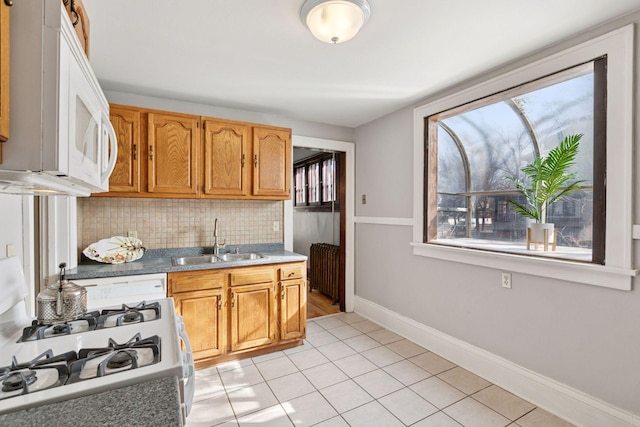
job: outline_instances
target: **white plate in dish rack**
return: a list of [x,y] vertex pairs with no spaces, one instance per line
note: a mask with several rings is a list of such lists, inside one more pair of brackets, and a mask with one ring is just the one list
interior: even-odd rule
[[134,261],[142,257],[144,253],[141,240],[131,237],[115,236],[110,238],[101,240],[91,244],[83,250],[83,254],[89,259],[104,263],[115,264]]

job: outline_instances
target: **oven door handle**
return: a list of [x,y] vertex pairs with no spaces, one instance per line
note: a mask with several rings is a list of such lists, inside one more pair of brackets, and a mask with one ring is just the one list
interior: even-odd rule
[[192,351],[189,339],[184,327],[184,323],[181,316],[176,316],[178,323],[178,331],[180,339],[182,340],[186,351],[182,354],[183,362],[183,377],[185,380],[185,412],[188,417],[192,406],[195,390],[195,371]]

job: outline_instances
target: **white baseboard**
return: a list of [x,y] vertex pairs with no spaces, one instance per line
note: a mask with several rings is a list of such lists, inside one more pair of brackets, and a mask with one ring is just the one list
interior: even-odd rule
[[370,301],[357,296],[355,296],[355,312],[416,343],[469,370],[541,408],[579,426],[594,427],[640,427],[640,417],[620,409],[587,394],[520,366],[496,355],[408,318]]

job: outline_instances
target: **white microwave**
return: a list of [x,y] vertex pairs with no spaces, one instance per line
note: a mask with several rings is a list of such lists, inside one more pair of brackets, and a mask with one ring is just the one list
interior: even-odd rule
[[74,31],[62,2],[47,0],[23,0],[14,4],[11,10],[11,32],[10,139],[3,144],[3,160],[0,166],[0,192],[43,194],[64,194],[78,196],[87,196],[94,192],[108,191],[108,181],[117,159],[117,143],[115,133],[109,119],[108,103]]

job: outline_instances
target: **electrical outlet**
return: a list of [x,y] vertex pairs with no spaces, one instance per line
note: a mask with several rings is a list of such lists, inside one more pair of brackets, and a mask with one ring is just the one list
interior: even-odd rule
[[273,224],[273,231],[276,232],[280,230],[280,226],[279,221],[274,221]]
[[512,285],[512,277],[511,273],[503,272],[502,275],[502,283],[501,281],[502,287],[506,288],[511,289]]
[[7,244],[6,247],[6,255],[7,257],[11,257],[15,255],[15,249],[13,244]]
[[366,202],[366,194],[363,194],[362,197],[362,203],[363,205],[366,204],[367,200]]
[[135,230],[130,230],[132,231],[127,231],[127,237],[136,238],[137,238],[137,231]]

